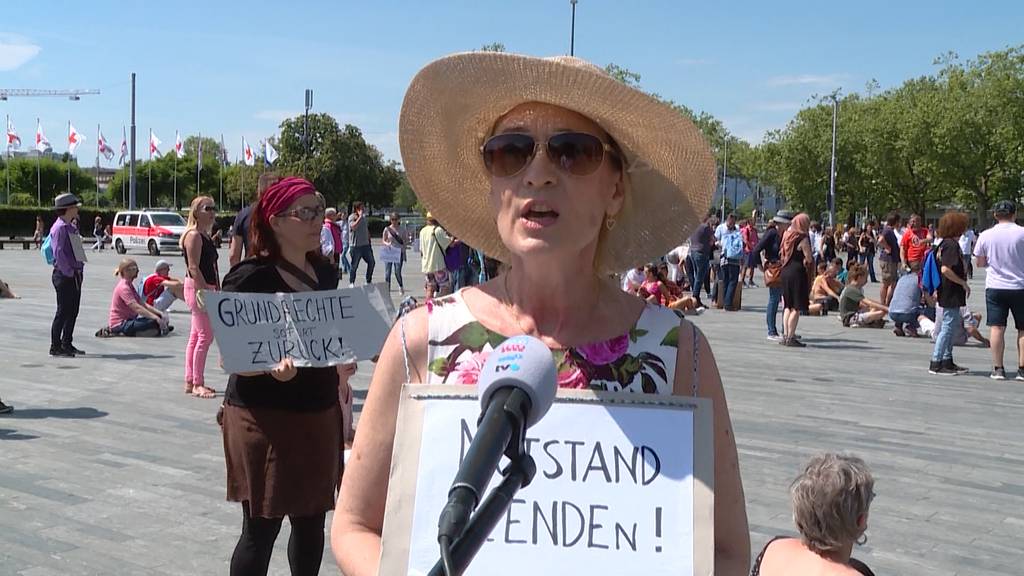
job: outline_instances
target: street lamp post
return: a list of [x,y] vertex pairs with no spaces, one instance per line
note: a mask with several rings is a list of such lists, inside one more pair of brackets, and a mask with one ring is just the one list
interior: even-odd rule
[[308,115],[313,103],[313,93],[312,89],[305,89],[305,109],[303,123],[303,159],[302,166],[303,176],[307,176],[306,171],[306,164],[309,148],[308,125]]
[[574,39],[575,17],[576,7],[578,0],[570,0],[571,8],[572,12],[571,23],[570,50],[570,56],[574,56]]
[[838,98],[839,88],[830,95],[833,105],[832,139],[831,152],[830,177],[830,184],[828,201],[829,217],[829,226],[835,226],[836,217],[835,196],[836,172],[836,152],[837,130],[838,108]]

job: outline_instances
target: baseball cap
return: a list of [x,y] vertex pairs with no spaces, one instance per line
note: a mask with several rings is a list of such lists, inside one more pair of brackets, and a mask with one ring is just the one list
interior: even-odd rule
[[1008,215],[1016,213],[1016,206],[1014,202],[1009,200],[1002,200],[995,203],[992,210],[993,214],[998,215]]

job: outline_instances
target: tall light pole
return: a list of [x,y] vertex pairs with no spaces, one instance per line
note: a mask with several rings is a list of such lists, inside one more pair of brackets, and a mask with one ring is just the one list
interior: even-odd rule
[[306,164],[309,148],[308,125],[308,114],[313,105],[313,93],[312,89],[305,89],[305,108],[303,126],[303,160],[302,165],[303,177],[307,176],[306,171]]
[[572,14],[571,21],[570,51],[570,56],[574,56],[574,39],[575,17],[576,7],[578,0],[570,0]]
[[136,208],[137,196],[136,161],[136,79],[136,75],[133,71],[131,74],[131,95],[130,128],[130,149],[129,172],[129,204],[128,209],[133,210]]
[[837,131],[838,109],[838,94],[841,89],[837,89],[830,95],[833,105],[832,139],[831,154],[830,179],[830,184],[828,200],[829,218],[829,225],[834,227],[836,219],[835,195],[836,173],[836,151]]

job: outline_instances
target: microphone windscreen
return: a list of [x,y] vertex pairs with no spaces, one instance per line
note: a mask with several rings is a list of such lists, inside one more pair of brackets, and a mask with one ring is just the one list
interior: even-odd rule
[[527,393],[531,400],[531,408],[527,417],[527,426],[532,426],[542,418],[551,407],[557,391],[557,369],[550,349],[538,339],[531,336],[523,335],[507,339],[492,351],[483,365],[478,381],[478,392],[482,410],[486,410],[492,394],[498,389],[509,386],[518,388]]

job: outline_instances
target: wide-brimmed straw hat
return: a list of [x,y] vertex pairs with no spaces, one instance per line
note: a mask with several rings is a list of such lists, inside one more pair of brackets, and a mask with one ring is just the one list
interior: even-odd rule
[[592,120],[610,135],[625,155],[626,193],[622,210],[615,216],[615,227],[603,230],[596,265],[600,271],[620,271],[663,254],[682,243],[708,209],[715,186],[716,173],[713,152],[694,123],[676,109],[607,75],[603,70],[583,60],[571,57],[538,58],[504,53],[476,52],[451,55],[430,63],[416,75],[406,93],[400,117],[399,138],[404,165],[411,185],[424,206],[452,233],[470,245],[499,260],[508,262],[508,252],[499,235],[489,201],[490,177],[479,151],[499,118],[512,109],[526,102],[541,102],[572,110]]

